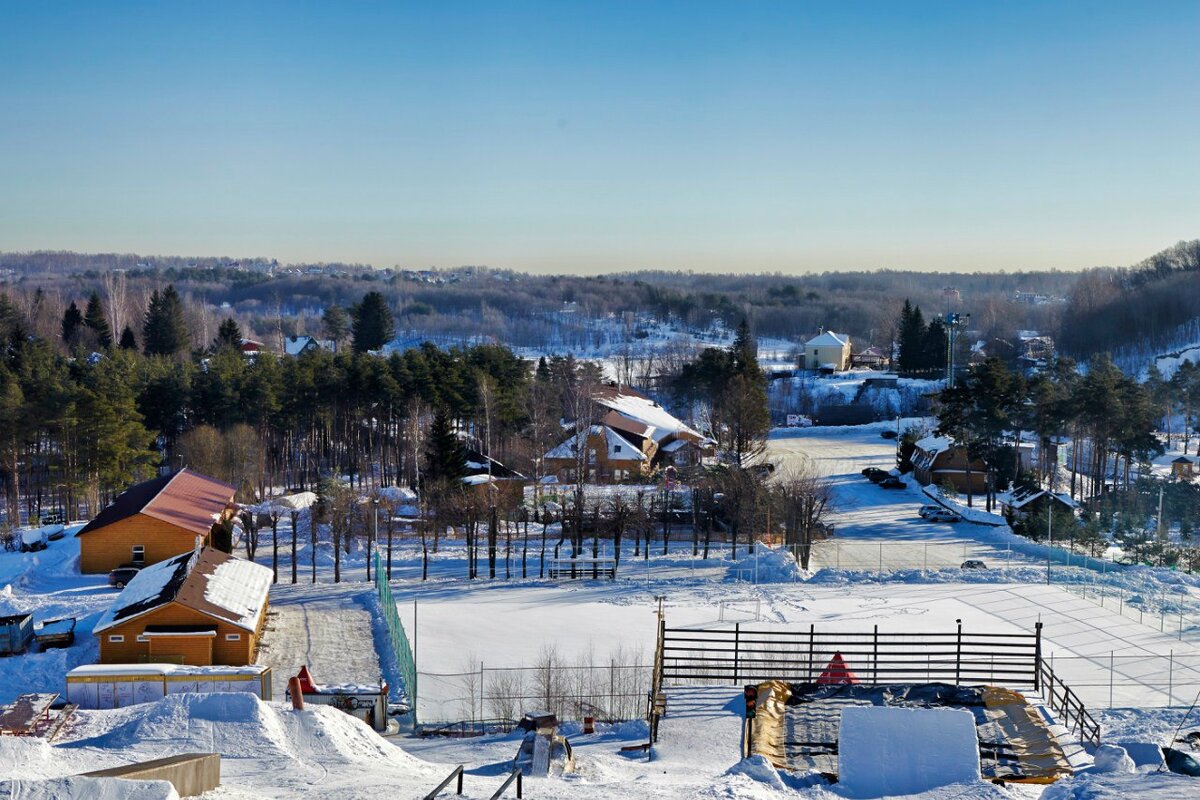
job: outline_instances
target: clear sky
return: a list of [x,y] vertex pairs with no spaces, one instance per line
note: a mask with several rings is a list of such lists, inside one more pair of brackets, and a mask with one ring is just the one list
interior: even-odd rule
[[1062,268],[1131,263],[1200,229],[1200,2],[827,2],[265,3],[243,2],[80,3],[0,1],[0,250],[57,249],[335,260],[414,267],[480,264],[534,271],[588,272],[650,268],[738,271],[891,268],[948,270]]

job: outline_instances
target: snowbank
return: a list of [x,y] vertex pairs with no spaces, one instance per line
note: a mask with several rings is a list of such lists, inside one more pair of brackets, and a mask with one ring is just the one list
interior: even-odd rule
[[179,795],[168,781],[147,781],[111,778],[68,777],[44,780],[17,780],[0,782],[0,800],[179,800]]

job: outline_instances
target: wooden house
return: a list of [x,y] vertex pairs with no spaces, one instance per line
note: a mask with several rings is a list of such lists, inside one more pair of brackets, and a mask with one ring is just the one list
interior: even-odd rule
[[944,436],[930,436],[916,442],[911,460],[914,468],[914,477],[923,485],[933,484],[939,486],[949,482],[958,492],[979,494],[986,492],[986,463],[978,457],[969,460],[970,480],[968,484],[968,460],[966,447],[955,443],[952,438]]
[[1189,481],[1194,478],[1196,473],[1195,466],[1198,458],[1184,455],[1172,460],[1171,467],[1172,477],[1179,480],[1185,480]]
[[210,548],[194,550],[145,568],[135,575],[92,630],[99,640],[100,663],[171,663],[197,666],[218,665],[244,666],[253,663],[266,618],[272,574],[271,569]]
[[1015,490],[1000,498],[1003,511],[1009,519],[1019,519],[1042,513],[1047,506],[1055,507],[1055,513],[1064,512],[1076,514],[1080,505],[1066,493],[1052,493],[1043,489],[1032,489]]
[[141,566],[151,565],[192,550],[198,535],[206,545],[214,526],[226,522],[235,512],[233,486],[186,469],[135,485],[126,490],[79,532],[81,554],[80,567],[82,573],[105,573],[119,566],[130,564]]

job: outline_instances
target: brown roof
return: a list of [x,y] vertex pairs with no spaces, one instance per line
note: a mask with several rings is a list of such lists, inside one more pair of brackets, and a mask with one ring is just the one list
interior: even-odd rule
[[[198,554],[192,551],[148,567],[134,576],[113,605],[98,621],[93,632],[97,633],[174,602],[216,619],[252,630],[256,623],[255,619],[265,605],[271,581],[271,572],[268,568],[211,548],[205,548]],[[219,568],[228,564],[232,571],[215,580],[214,576]]]
[[138,484],[126,490],[78,533],[85,534],[141,513],[156,518],[194,534],[206,535],[232,501],[236,490],[234,486],[185,468],[175,473]]
[[601,420],[601,424],[643,438],[647,438],[653,427],[643,423],[632,419],[611,409]]

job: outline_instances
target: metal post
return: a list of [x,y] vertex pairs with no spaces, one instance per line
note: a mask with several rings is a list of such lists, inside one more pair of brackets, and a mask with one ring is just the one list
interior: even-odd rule
[[877,623],[874,627],[873,636],[873,666],[872,670],[873,682],[878,684],[878,658],[879,654],[878,649],[879,644],[878,635],[878,626]]
[[956,684],[960,683],[962,645],[962,620],[957,618],[956,656],[955,679]]
[[1173,704],[1173,650],[1169,650],[1169,668],[1168,691],[1168,708]]
[[928,572],[928,543],[924,543],[923,564],[923,572]]
[[882,575],[883,570],[882,566],[883,556],[883,545],[881,542],[879,545],[879,567],[878,572]]
[[1179,623],[1178,638],[1182,641],[1183,625],[1184,618],[1183,609],[1183,598],[1186,590],[1181,588],[1180,591],[1179,616]]
[[1042,631],[1043,623],[1039,620],[1035,625],[1035,650],[1034,687],[1035,691],[1040,691],[1041,687],[1042,642]]
[[1110,651],[1110,671],[1109,694],[1109,709],[1113,708],[1114,671],[1115,651]]
[[740,631],[740,623],[735,623],[734,653],[733,674],[733,681],[736,685],[739,681]]
[[815,653],[814,654],[815,642],[815,624],[810,623],[809,649],[808,664],[808,680],[812,682],[814,664],[813,664]]
[[[414,717],[416,719],[418,691],[418,669],[417,665],[418,643],[418,607],[417,600],[414,598],[413,605],[414,620],[412,642],[412,654],[413,664],[412,668],[413,680],[413,686],[411,687],[410,700]],[[389,587],[389,597],[390,595],[390,585]]]

